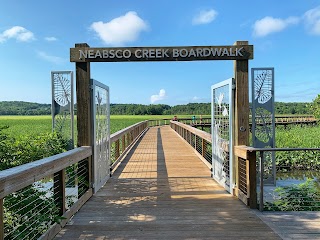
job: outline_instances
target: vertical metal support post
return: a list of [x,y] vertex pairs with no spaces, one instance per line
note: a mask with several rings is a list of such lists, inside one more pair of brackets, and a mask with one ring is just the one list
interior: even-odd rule
[[263,197],[263,186],[264,170],[264,152],[262,151],[258,152],[260,153],[260,167],[259,165],[260,171],[260,195],[259,210],[262,212],[264,208]]

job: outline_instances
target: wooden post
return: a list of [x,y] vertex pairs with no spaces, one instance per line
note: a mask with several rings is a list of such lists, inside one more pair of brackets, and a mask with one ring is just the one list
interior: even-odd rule
[[[235,102],[234,107],[235,105],[234,122],[234,146],[244,145],[248,146],[249,142],[249,100],[248,77],[248,59],[243,60],[235,60],[234,62],[235,86],[236,84],[235,95]],[[233,166],[233,172],[235,172],[233,181],[236,181],[238,178],[238,157],[234,157]],[[248,41],[236,41],[234,45],[248,45]],[[238,186],[237,181],[236,184]]]
[[[76,86],[77,108],[77,129],[78,133],[77,140],[77,146],[92,146],[92,125],[91,120],[92,116],[91,97],[90,69],[90,62],[76,62]],[[91,163],[91,158],[89,158],[88,161],[82,161],[79,165],[79,172],[89,171],[87,177],[86,181],[82,181],[79,185],[79,193],[84,193],[85,187],[86,189],[91,186],[91,174],[89,166],[89,163]],[[90,46],[85,43],[75,44],[75,48],[88,47]],[[89,186],[87,186],[86,182],[88,182]]]
[[123,153],[126,147],[125,139],[125,135],[123,135],[122,138],[122,151]]
[[204,139],[202,137],[202,155],[205,159],[206,147],[206,143]]
[[118,139],[115,143],[115,159],[117,160],[119,158],[120,154],[120,140]]
[[249,152],[247,153],[248,155],[246,161],[247,182],[247,194],[249,198],[249,204],[250,208],[255,209],[257,208],[257,193],[256,188],[257,184],[256,181],[256,153],[254,150],[253,152]]
[[126,137],[127,135],[127,142],[126,140],[127,144],[126,147],[130,145],[131,141],[130,143],[130,133],[131,132],[127,133]]
[[65,201],[66,196],[65,191],[66,184],[65,183],[65,169],[62,170],[54,174],[54,197],[55,205],[58,207],[59,211],[59,216],[61,216],[66,212]]

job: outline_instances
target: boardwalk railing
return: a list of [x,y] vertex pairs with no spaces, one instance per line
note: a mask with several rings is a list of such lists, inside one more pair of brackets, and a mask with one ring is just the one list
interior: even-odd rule
[[[278,125],[282,125],[286,126],[290,124],[303,125],[315,124],[317,123],[317,119],[312,115],[286,115],[282,116],[275,116],[275,124]],[[195,118],[197,119],[193,120],[190,118],[186,118],[178,119],[178,121],[187,124],[197,127],[200,126],[211,127],[211,118],[209,117],[204,117],[202,118]],[[258,118],[256,124],[259,125],[264,125],[265,123],[269,124],[272,122],[265,122],[265,118],[264,120]],[[249,121],[251,127],[252,123],[251,115]]]
[[292,122],[301,123],[312,123],[316,122],[316,118],[312,115],[293,115],[289,116],[283,115],[285,116],[275,116],[275,121],[278,123],[288,123]]
[[[241,149],[235,149],[235,155],[241,157],[238,160],[238,172],[239,172],[237,181],[238,187],[235,191],[234,195],[238,197],[242,201],[251,208],[256,208],[257,204],[256,185],[256,159],[251,156],[250,152],[245,151]],[[211,168],[212,162],[212,143],[211,134],[205,132],[197,129],[185,124],[175,121],[171,121],[170,124],[172,129],[173,129],[195,149],[197,153],[201,156],[202,160],[206,163],[209,168]]]
[[[63,227],[67,222],[93,194],[92,183],[91,164],[92,148],[88,146],[83,146],[57,155],[5,170],[0,172],[0,239],[52,239]],[[117,132],[110,136],[111,146],[111,168],[113,171],[120,162],[122,158],[144,132],[148,127],[148,122],[144,121],[133,125]]]
[[212,143],[211,134],[205,132],[180,122],[176,121],[170,121],[170,125],[172,129],[176,131],[184,140],[192,146],[206,165],[210,168],[211,168],[212,160]]
[[148,126],[151,127],[157,126],[168,125],[170,124],[171,119],[159,119],[155,120],[148,120]]
[[[316,124],[317,122],[316,118],[312,115],[285,115],[283,116],[275,116],[275,124],[278,125],[282,125],[286,126],[289,124]],[[190,118],[178,118],[177,121],[181,123],[187,124],[196,127],[211,127],[211,117],[198,117],[194,119]],[[166,118],[167,119],[148,120],[148,126],[151,127],[156,126],[169,125],[172,119]],[[261,120],[257,119],[257,123],[255,124],[261,125],[259,124],[264,124],[266,123]],[[249,124],[252,125],[251,117],[250,115]]]
[[234,146],[234,154],[237,160],[238,171],[237,178],[237,188],[235,194],[238,198],[251,208],[257,208],[257,196],[256,187],[257,189],[256,180],[256,160],[255,153],[249,152],[245,146]]
[[136,141],[148,128],[148,121],[143,121],[128,127],[117,132],[113,134],[112,133],[110,137],[111,147],[111,172],[113,172],[131,147]]
[[84,146],[56,155],[26,164],[5,170],[0,172],[0,222],[1,226],[0,239],[37,239],[41,236],[42,239],[51,239],[66,223],[77,210],[89,199],[92,194],[90,179],[90,173],[87,166],[90,166],[92,151],[91,147]]
[[[274,191],[276,186],[269,186],[265,190],[265,180],[267,180],[266,174],[270,171],[270,160],[266,154],[273,152],[277,153],[284,152],[301,152],[306,153],[304,161],[316,162],[314,160],[318,158],[320,153],[320,148],[256,148],[245,146],[235,146],[235,155],[239,157],[239,196],[246,196],[250,202],[249,204],[256,204],[255,202],[251,203],[254,198],[253,195],[256,195],[258,189],[259,209],[261,212],[266,208],[269,210],[283,211],[284,210],[288,211],[313,210],[320,211],[320,203],[319,190],[315,189],[311,186],[295,187],[291,185],[283,185],[282,193],[278,194]],[[286,166],[282,166],[276,165],[275,167],[279,169]],[[289,158],[293,157],[292,153]],[[249,176],[245,174],[249,172]],[[255,182],[257,178],[259,182]],[[313,154],[306,154],[310,152]],[[302,178],[303,182],[306,180]]]

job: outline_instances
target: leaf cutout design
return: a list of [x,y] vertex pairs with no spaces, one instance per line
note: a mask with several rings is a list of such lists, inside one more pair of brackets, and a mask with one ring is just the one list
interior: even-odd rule
[[62,74],[55,74],[54,77],[53,81],[54,87],[54,99],[60,106],[64,106],[68,105],[71,101],[71,81],[67,78],[62,75]]
[[228,109],[224,106],[223,105],[224,109],[222,113],[223,116],[228,116]]
[[222,108],[222,104],[224,97],[224,93],[221,92],[218,98],[217,99],[218,104],[220,108]]
[[272,96],[271,89],[269,89],[268,84],[269,84],[268,81],[269,81],[271,76],[270,75],[267,71],[263,71],[262,73],[257,75],[255,79],[255,84],[254,89],[255,99],[258,99],[258,102],[261,104],[268,102],[271,98]]

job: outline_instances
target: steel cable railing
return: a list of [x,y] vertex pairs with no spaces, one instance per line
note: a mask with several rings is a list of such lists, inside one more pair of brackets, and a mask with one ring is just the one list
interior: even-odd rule
[[[292,178],[284,182],[282,179],[272,175],[272,168],[276,168],[279,176],[283,170],[287,173],[291,171],[295,168],[294,164],[291,164],[291,169],[288,168],[287,162],[282,160],[288,157],[292,160],[296,154],[301,157],[301,153],[305,153],[306,156],[304,161],[306,165],[310,162],[316,162],[320,152],[320,148],[255,148],[244,146],[235,146],[235,155],[239,157],[239,192],[253,199],[257,196],[259,210],[262,211],[266,210],[271,211],[320,211],[320,185],[316,178],[312,179],[305,175],[300,181],[293,181]],[[275,166],[271,166],[272,161],[269,159],[273,151],[275,154]],[[246,181],[249,182],[249,188],[244,188],[245,184],[241,184]],[[250,171],[243,171],[244,168],[250,168]],[[308,154],[309,152],[318,153],[312,155]],[[304,168],[302,163],[298,168]],[[308,164],[304,169],[310,169]]]
[[[85,201],[79,200],[84,198],[88,199],[92,194],[88,169],[82,167],[90,161],[91,151],[91,147],[81,147],[66,152],[26,164],[16,167],[1,171],[0,180],[0,194],[1,226],[0,239],[37,239],[45,236],[52,227],[56,224],[63,226],[72,215],[76,211],[82,206]],[[73,192],[67,191],[70,187],[70,181],[73,177]]]

